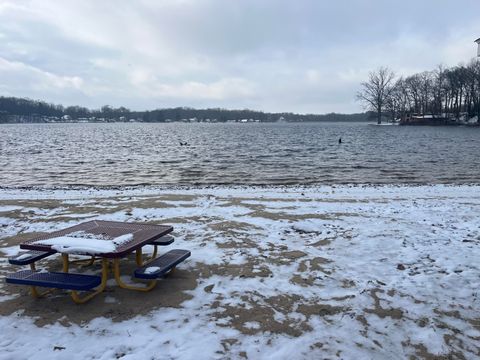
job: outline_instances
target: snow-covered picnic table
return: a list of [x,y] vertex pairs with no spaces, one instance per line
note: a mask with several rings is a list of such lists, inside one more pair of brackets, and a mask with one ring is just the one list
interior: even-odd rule
[[[189,251],[180,249],[172,250],[157,258],[157,245],[167,245],[173,243],[173,237],[166,235],[173,231],[172,226],[94,220],[34,238],[19,245],[21,249],[31,250],[30,252],[21,254],[10,260],[11,263],[19,265],[30,264],[30,270],[24,270],[7,276],[7,282],[22,285],[28,285],[32,287],[32,294],[37,297],[41,295],[37,290],[37,286],[72,290],[72,297],[74,301],[79,303],[87,301],[105,289],[109,270],[109,261],[113,260],[113,269],[115,280],[119,286],[126,289],[142,291],[150,291],[156,284],[156,279],[171,270],[178,264],[191,255]],[[70,263],[69,254],[91,256],[91,264],[96,257],[102,259],[102,275],[98,276],[69,273]],[[127,284],[121,279],[120,268],[120,260],[134,252],[136,253],[136,262],[139,267],[135,272],[134,277],[150,281],[146,284],[136,285]],[[40,272],[35,269],[34,262],[55,253],[62,253],[63,272]],[[141,248],[146,245],[154,245],[155,249],[152,257],[145,266]],[[91,290],[97,288],[94,292],[82,298],[78,296],[77,291]]]
[[86,222],[23,242],[20,246],[21,249],[44,251],[49,251],[53,250],[65,254],[69,254],[90,255],[105,258],[122,258],[159,238],[172,232],[174,227],[165,225],[157,225],[94,220]]

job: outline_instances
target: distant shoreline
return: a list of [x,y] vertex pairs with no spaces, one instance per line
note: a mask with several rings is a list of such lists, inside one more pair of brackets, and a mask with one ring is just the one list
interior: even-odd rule
[[39,122],[0,122],[0,125],[44,125],[67,124],[139,124],[137,123],[146,124],[227,124],[305,124],[319,124],[342,123],[353,123],[384,126],[397,126],[436,127],[480,127],[480,123],[454,123],[456,122],[444,123],[426,122],[424,123],[396,123],[384,122],[378,124],[372,120],[343,120],[293,121],[248,121],[244,122],[240,121],[215,122],[197,121],[193,122],[183,121],[169,121],[171,122],[159,121],[150,122],[142,121],[115,121],[109,122],[87,121],[77,121],[72,121]]
[[194,122],[180,121],[172,121],[168,122],[162,121],[149,122],[143,121],[127,121],[102,122],[90,121],[86,122],[82,121],[66,121],[44,122],[0,122],[0,125],[12,125],[35,124],[42,124],[46,125],[57,124],[135,124],[139,123],[146,124],[260,124],[286,124],[284,123],[293,124],[316,124],[339,123],[374,123],[369,120],[320,120],[318,121],[259,121],[257,122],[253,121],[241,122],[243,121],[217,122],[212,122],[198,121]]
[[361,121],[368,120],[372,113],[368,112],[346,114],[332,113],[318,114],[304,114],[289,112],[269,112],[247,109],[236,109],[214,108],[198,109],[189,107],[161,108],[150,110],[135,111],[121,106],[117,108],[107,105],[103,106],[99,109],[91,109],[80,106],[64,106],[25,98],[0,96],[0,123],[47,122],[68,122],[72,121],[87,122],[178,122],[212,122],[216,123],[233,122],[265,122],[288,121],[292,122],[317,121]]

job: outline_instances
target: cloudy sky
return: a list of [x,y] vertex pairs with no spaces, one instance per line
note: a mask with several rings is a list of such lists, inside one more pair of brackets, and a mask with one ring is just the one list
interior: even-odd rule
[[355,100],[355,94],[368,72],[380,66],[388,66],[401,75],[432,69],[439,64],[450,66],[470,61],[476,53],[473,41],[480,36],[480,0],[237,0],[61,0],[0,0],[0,95],[28,97],[66,105],[76,104],[95,108],[106,104],[139,110],[176,106],[246,108],[268,111],[288,111],[304,113],[355,112],[363,110]]

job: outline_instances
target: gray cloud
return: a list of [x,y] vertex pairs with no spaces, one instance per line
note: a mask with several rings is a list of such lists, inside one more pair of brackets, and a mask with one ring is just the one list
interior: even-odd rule
[[210,0],[118,1],[34,1],[2,0],[0,4],[0,90],[2,95],[26,96],[49,101],[98,107],[104,104],[123,105],[136,109],[176,106],[251,108],[270,111],[320,112],[350,112],[362,110],[353,98],[359,84],[373,68],[383,65],[389,66],[400,75],[431,69],[441,63],[449,66],[468,61],[476,54],[472,41],[480,35],[480,2],[467,0],[457,1],[436,0],[414,1],[357,0],[330,2],[324,1],[251,0],[235,1]]

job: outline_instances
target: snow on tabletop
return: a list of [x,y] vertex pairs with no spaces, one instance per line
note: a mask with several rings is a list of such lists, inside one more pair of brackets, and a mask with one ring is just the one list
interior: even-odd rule
[[111,240],[106,239],[103,237],[96,238],[90,235],[89,237],[82,237],[79,234],[71,233],[78,236],[62,236],[43,240],[39,240],[33,243],[35,244],[46,245],[51,245],[52,249],[62,253],[77,254],[89,254],[93,255],[98,254],[114,252],[116,248],[133,239],[133,234],[128,234],[122,235]]
[[[174,286],[164,283],[152,293],[140,294],[147,299],[163,298],[141,315],[109,318],[129,306],[122,292],[114,292],[116,303],[111,300],[112,292],[100,296],[100,302],[112,307],[105,316],[70,324],[67,329],[60,321],[38,328],[31,308],[22,315],[14,313],[0,317],[2,333],[0,359],[21,358],[77,359],[94,358],[152,358],[191,359],[232,358],[267,359],[285,358],[298,359],[326,358],[357,359],[456,358],[476,359],[480,357],[480,298],[478,292],[480,284],[480,226],[478,220],[480,209],[480,186],[391,186],[257,187],[182,189],[141,188],[120,190],[0,190],[0,198],[24,204],[34,198],[36,207],[43,208],[40,199],[57,199],[60,205],[51,211],[61,216],[64,211],[74,215],[76,201],[89,202],[89,213],[95,212],[97,219],[174,224],[175,247],[191,250],[193,256],[178,266],[179,273],[164,281],[176,281]],[[5,221],[8,234],[61,229],[70,221],[49,223],[38,218],[33,221],[26,217]],[[176,293],[185,293],[183,300],[173,306],[158,305]],[[13,243],[2,242],[0,250],[10,254]],[[8,264],[0,261],[0,271],[7,271]],[[7,288],[1,287],[2,296],[8,296]],[[96,306],[95,299],[82,307]]]
[[129,233],[130,234],[125,234],[117,237],[112,240],[113,243],[118,247],[124,244],[129,242],[129,241],[133,240],[133,234]]

